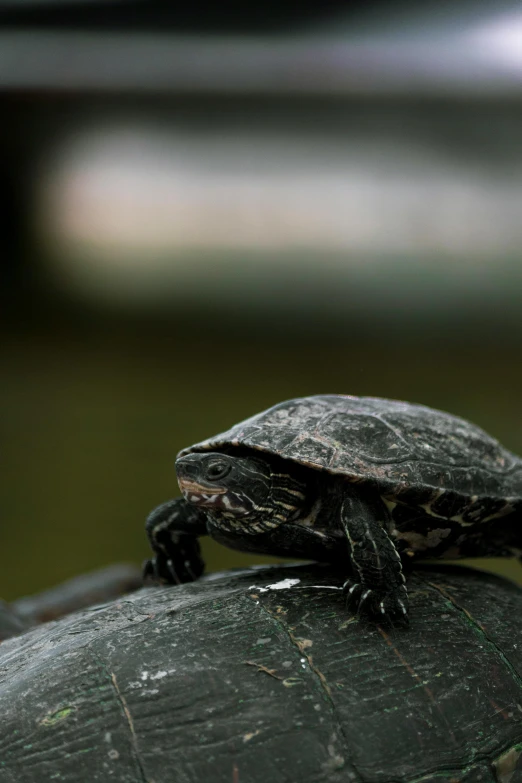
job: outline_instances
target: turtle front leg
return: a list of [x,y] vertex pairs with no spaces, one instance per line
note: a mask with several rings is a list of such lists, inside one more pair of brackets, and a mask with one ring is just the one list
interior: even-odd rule
[[355,579],[346,582],[344,587],[349,607],[376,622],[391,624],[408,624],[408,598],[400,555],[386,530],[389,519],[389,513],[378,494],[368,489],[354,488],[354,493],[345,497],[341,509],[341,521],[349,543],[351,561]]
[[191,505],[184,498],[178,498],[162,504],[152,511],[146,522],[146,531],[154,554],[153,558],[145,562],[143,573],[145,579],[151,578],[158,581],[179,584],[196,580],[203,574],[205,565],[200,553],[199,537],[207,534],[206,515],[200,510]]

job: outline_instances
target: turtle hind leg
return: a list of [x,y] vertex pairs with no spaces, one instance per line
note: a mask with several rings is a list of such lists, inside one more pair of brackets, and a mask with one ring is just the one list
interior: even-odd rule
[[[515,557],[522,558],[522,516],[518,513],[513,513],[503,517],[495,518],[485,523],[478,523],[474,529],[467,528],[463,534],[457,539],[456,544],[449,553],[444,553],[443,557],[462,558]],[[458,553],[453,554],[456,548]]]
[[356,493],[345,496],[341,509],[341,522],[349,543],[351,564],[353,569],[353,579],[347,581],[344,586],[348,607],[353,611],[366,617],[376,623],[388,625],[408,625],[408,596],[403,573],[401,558],[393,542],[386,531],[386,527],[389,520],[389,513],[378,495],[362,488],[357,488]]

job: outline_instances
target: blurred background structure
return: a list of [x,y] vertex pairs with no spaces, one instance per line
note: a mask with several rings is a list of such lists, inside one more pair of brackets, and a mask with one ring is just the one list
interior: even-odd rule
[[[153,0],[0,0],[0,200],[2,257],[0,427],[3,458],[0,480],[1,596],[7,600],[115,560],[140,561],[149,555],[142,522],[151,508],[178,493],[173,466],[177,450],[287,397],[336,392],[401,398],[432,405],[474,420],[514,451],[522,452],[522,13],[517,2],[315,2],[208,7],[194,3],[182,10]],[[204,551],[210,569],[261,561],[205,541]],[[518,564],[492,564],[521,580]]]

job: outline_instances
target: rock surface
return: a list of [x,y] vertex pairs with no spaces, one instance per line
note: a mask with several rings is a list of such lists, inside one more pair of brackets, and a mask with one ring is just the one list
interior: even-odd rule
[[410,576],[411,626],[407,630],[375,628],[347,614],[338,577],[326,566],[305,565],[222,573],[181,587],[152,587],[37,627],[0,644],[0,783],[108,783],[342,783],[520,783],[522,774],[522,590],[498,577],[462,568],[429,567]]

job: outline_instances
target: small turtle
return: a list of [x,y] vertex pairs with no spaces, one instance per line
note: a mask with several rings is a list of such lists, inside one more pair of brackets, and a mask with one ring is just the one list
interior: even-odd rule
[[286,401],[243,421],[224,433],[180,451],[176,461],[177,478],[184,497],[163,503],[148,516],[146,528],[155,556],[145,564],[145,575],[176,584],[197,579],[204,571],[197,538],[207,534],[227,546],[244,551],[327,561],[343,567],[348,578],[344,586],[349,607],[378,622],[407,623],[408,599],[402,567],[417,558],[435,557],[518,556],[522,551],[522,460],[474,425],[458,417],[420,405],[386,399],[337,395],[321,395]]

